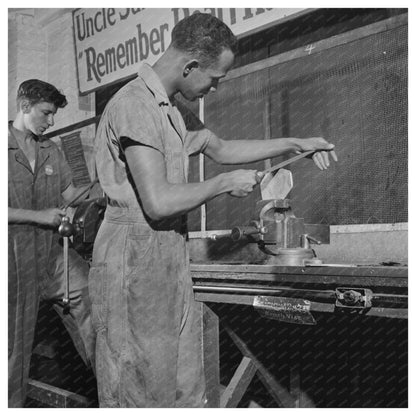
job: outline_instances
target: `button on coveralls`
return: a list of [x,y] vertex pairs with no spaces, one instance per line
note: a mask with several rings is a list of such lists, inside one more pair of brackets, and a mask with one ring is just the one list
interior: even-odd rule
[[[8,229],[8,365],[9,407],[23,407],[26,395],[30,364],[30,360],[40,298],[52,300],[80,355],[86,364],[90,364],[94,353],[95,343],[91,320],[91,310],[88,295],[88,265],[73,249],[69,249],[70,303],[70,314],[64,315],[61,301],[64,295],[63,250],[59,234],[54,230],[39,225],[19,224],[9,224]],[[61,193],[70,185],[72,178],[70,168],[55,143],[47,139],[37,144],[35,171],[33,172],[26,158],[9,129],[8,162],[8,198],[9,207],[22,209],[39,210],[61,206]]]
[[183,217],[179,217],[161,221],[151,221],[142,210],[139,196],[129,175],[124,155],[120,145],[120,138],[125,137],[161,152],[165,159],[168,181],[172,183],[186,183],[189,155],[201,152],[208,143],[210,133],[205,129],[198,132],[188,132],[176,106],[171,104],[159,79],[150,66],[143,64],[136,79],[124,86],[109,102],[102,116],[96,137],[95,152],[97,171],[101,186],[109,199],[106,214],[95,241],[89,284],[93,311],[93,324],[97,332],[96,365],[100,407],[202,407],[205,402],[205,384],[202,365],[200,321],[193,293]]

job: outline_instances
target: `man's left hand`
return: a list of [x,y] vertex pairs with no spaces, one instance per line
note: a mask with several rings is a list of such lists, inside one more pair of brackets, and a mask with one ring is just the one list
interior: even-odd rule
[[303,139],[299,139],[298,144],[301,149],[295,152],[300,153],[313,150],[317,151],[310,156],[307,157],[311,157],[317,167],[322,170],[326,170],[330,165],[329,153],[334,161],[338,161],[337,155],[334,150],[333,150],[335,146],[327,141],[321,137],[312,137],[314,138]]

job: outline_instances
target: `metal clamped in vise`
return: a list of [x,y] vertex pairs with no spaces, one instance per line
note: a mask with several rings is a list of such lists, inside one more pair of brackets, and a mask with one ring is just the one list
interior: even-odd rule
[[328,244],[330,237],[330,230],[329,225],[323,224],[305,224],[304,219],[295,217],[288,199],[274,199],[270,200],[262,200],[257,202],[255,210],[255,220],[251,221],[248,226],[237,227],[233,228],[230,237],[235,241],[247,237],[251,240],[257,242],[260,249],[271,256],[270,263],[280,265],[298,266],[322,264],[322,261],[317,258],[314,251],[310,246],[312,244]]

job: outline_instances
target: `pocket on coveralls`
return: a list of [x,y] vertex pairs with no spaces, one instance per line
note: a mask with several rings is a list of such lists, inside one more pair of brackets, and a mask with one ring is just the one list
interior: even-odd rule
[[148,264],[151,259],[151,255],[153,250],[154,238],[154,233],[138,234],[130,232],[127,238],[127,241],[125,257],[125,263],[126,279],[128,281],[137,273],[148,268]]
[[93,263],[90,268],[88,281],[89,295],[92,306],[92,323],[95,331],[97,332],[107,327],[108,292],[107,273],[107,263],[99,263],[95,264]]

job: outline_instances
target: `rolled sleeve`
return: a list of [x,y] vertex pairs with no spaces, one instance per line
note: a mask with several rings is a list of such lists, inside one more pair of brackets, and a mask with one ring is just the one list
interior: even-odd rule
[[126,137],[140,144],[154,148],[163,153],[163,144],[162,139],[163,135],[155,113],[158,109],[154,109],[137,98],[135,105],[132,105],[133,100],[121,99],[117,101],[117,110],[112,113],[112,124],[115,130],[118,142],[121,137]]
[[203,130],[195,131],[188,131],[186,136],[187,148],[187,152],[190,156],[204,152],[208,145],[212,136],[215,134],[206,128],[201,129]]
[[187,130],[185,142],[188,155],[193,155],[203,153],[208,145],[213,133],[207,129],[201,120],[185,105],[177,100],[176,105],[184,121]]

